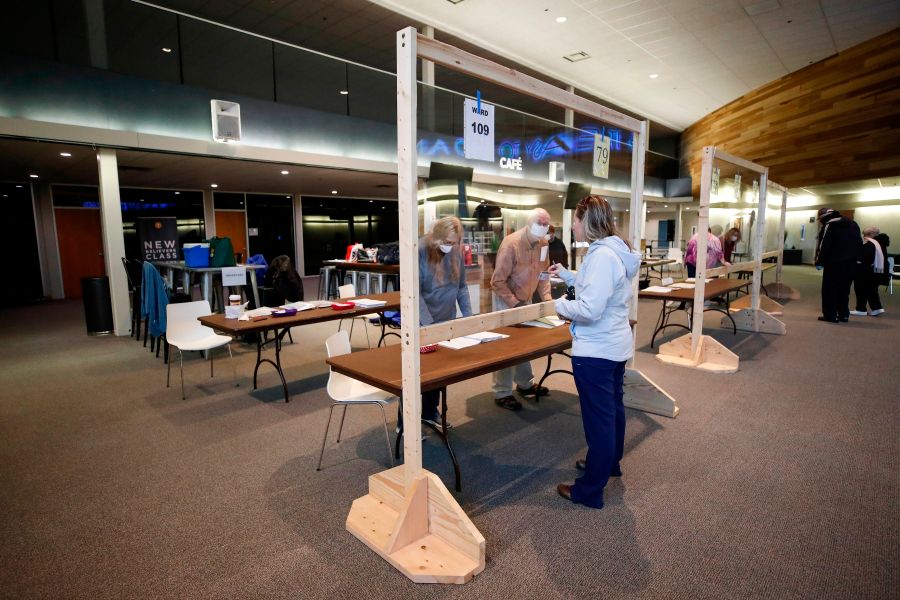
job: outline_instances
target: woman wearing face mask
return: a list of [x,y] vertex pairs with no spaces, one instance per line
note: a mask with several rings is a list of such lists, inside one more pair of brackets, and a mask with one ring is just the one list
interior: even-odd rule
[[723,262],[732,262],[732,255],[737,245],[742,240],[741,231],[737,228],[733,227],[727,231],[721,238],[723,253]]
[[574,285],[576,298],[572,300],[561,298],[555,301],[557,314],[571,321],[573,373],[580,400],[582,418],[588,450],[586,459],[577,461],[575,466],[585,472],[572,485],[559,484],[557,492],[568,500],[595,508],[603,508],[603,490],[610,476],[621,476],[620,461],[623,455],[625,424],[623,393],[625,363],[633,356],[634,346],[629,319],[629,307],[633,300],[632,281],[640,267],[640,255],[618,236],[611,208],[607,200],[599,196],[591,195],[583,199],[576,207],[572,229],[578,241],[588,241],[590,245],[576,276],[557,263],[550,267],[550,272],[564,279],[567,285]]
[[[455,318],[457,305],[463,316],[471,316],[472,312],[466,282],[464,260],[460,245],[463,234],[463,228],[459,219],[455,217],[445,217],[435,222],[431,232],[419,239],[419,274],[420,290],[419,297],[420,325],[424,326],[449,320]],[[422,393],[422,419],[436,427],[441,423],[438,411],[439,391]]]

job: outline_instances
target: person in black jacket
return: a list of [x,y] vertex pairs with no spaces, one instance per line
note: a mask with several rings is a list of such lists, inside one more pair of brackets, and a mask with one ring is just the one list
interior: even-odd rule
[[821,227],[819,234],[814,266],[824,272],[821,291],[822,299],[822,315],[818,320],[835,323],[848,321],[850,316],[849,303],[850,289],[862,251],[862,240],[859,227],[853,220],[843,216],[832,208],[823,208],[818,211],[818,217]]
[[551,224],[548,231],[549,238],[549,246],[548,244],[550,263],[553,264],[561,264],[565,268],[569,268],[568,253],[566,247],[561,239],[556,234],[556,228]]
[[266,275],[267,285],[273,288],[272,296],[267,299],[269,305],[276,306],[291,302],[302,301],[304,297],[303,284],[289,257],[285,255],[276,256],[271,262]]
[[[886,259],[880,244],[873,237],[879,233],[877,227],[867,227],[863,232],[863,242],[861,255],[854,281],[854,288],[856,296],[856,309],[849,312],[852,316],[878,316],[884,312],[878,293],[879,279],[885,269]],[[870,310],[867,313],[867,303]]]

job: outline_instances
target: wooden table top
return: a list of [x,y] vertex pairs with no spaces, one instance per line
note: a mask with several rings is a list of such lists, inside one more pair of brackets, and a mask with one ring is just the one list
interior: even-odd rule
[[[763,263],[761,266],[761,271],[764,272],[777,267],[777,263]],[[732,272],[753,272],[755,268],[754,266],[747,266],[749,267],[744,267]]]
[[339,269],[351,271],[364,271],[399,275],[400,271],[400,264],[388,264],[368,262],[351,262],[336,260],[327,260],[322,262],[324,266],[333,266]]
[[[198,318],[201,323],[218,331],[234,336],[243,334],[297,326],[381,312],[387,310],[400,310],[400,292],[391,292],[381,294],[371,294],[355,297],[386,301],[385,305],[368,308],[357,307],[350,310],[334,310],[330,307],[300,311],[295,315],[288,317],[278,317],[268,316],[259,320],[241,321],[237,319],[225,319],[224,314],[215,314]],[[353,301],[355,298],[346,298],[339,301]]]
[[[748,285],[748,281],[744,280],[723,278],[715,278],[706,283],[704,291],[704,300],[708,300]],[[666,300],[693,301],[695,288],[674,288],[672,292],[665,293],[642,290],[639,293],[639,298]]]
[[651,267],[658,266],[675,263],[677,261],[674,259],[643,259],[641,262],[641,267]]
[[[550,329],[524,326],[508,326],[491,330],[509,335],[510,337],[457,350],[450,349],[438,346],[436,351],[420,355],[421,391],[433,390],[526,361],[571,348],[572,341],[568,326],[561,326]],[[392,345],[330,358],[326,361],[335,371],[364,382],[399,396],[402,392],[401,345]]]

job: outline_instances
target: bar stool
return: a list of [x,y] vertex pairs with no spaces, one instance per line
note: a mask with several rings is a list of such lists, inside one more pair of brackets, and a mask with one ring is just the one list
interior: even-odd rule
[[347,270],[344,275],[344,279],[341,283],[341,285],[345,285],[347,282],[348,277],[353,286],[353,288],[357,295],[359,294],[359,287],[360,272],[358,271]]
[[[386,281],[384,273],[371,273],[369,281],[369,289],[368,293],[386,293]],[[371,283],[373,277],[376,282],[376,288],[374,292],[371,291]]]
[[322,300],[327,300],[333,297],[337,297],[337,293],[336,268],[333,266],[324,266],[320,268],[318,290],[317,295],[317,299]]

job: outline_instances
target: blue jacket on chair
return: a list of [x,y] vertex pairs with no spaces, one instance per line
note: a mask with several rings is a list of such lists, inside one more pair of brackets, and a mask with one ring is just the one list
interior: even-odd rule
[[156,267],[146,260],[143,264],[143,283],[142,294],[141,317],[149,319],[148,328],[150,336],[157,337],[165,333],[166,329],[166,310],[169,302],[167,285]]

